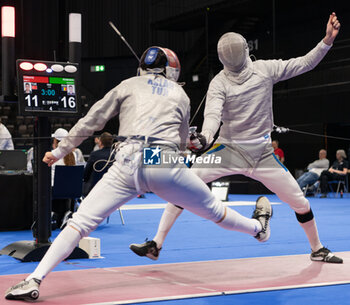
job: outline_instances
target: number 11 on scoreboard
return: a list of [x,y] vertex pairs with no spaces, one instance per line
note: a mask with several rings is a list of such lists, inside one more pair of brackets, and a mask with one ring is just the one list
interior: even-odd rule
[[32,97],[29,95],[28,94],[25,98],[25,99],[27,102],[28,107],[32,107],[31,101],[32,102],[33,100],[34,104],[34,107],[38,107],[38,99],[37,95],[35,95]]

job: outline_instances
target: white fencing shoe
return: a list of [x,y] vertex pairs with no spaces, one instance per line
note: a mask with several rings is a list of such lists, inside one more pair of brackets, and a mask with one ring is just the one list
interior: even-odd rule
[[5,298],[9,300],[36,300],[39,296],[39,288],[41,281],[37,279],[33,278],[28,281],[24,280],[8,289],[5,294]]
[[336,256],[328,249],[324,247],[316,251],[311,253],[310,258],[313,261],[317,261],[331,263],[343,263],[343,259],[340,258]]
[[269,239],[270,235],[270,227],[269,223],[270,219],[272,216],[273,212],[272,207],[269,201],[266,197],[262,196],[257,199],[256,204],[256,205],[252,218],[256,219],[261,223],[262,229],[255,237],[258,241],[262,242],[266,242]]

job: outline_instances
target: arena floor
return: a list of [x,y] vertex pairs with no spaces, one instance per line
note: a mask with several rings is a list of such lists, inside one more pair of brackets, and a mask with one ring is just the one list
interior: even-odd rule
[[[253,238],[244,234],[225,230],[186,211],[180,216],[163,246],[159,260],[155,261],[136,256],[127,248],[130,243],[143,242],[146,237],[152,240],[164,207],[164,201],[152,194],[146,194],[146,199],[134,199],[122,208],[126,225],[121,224],[118,211],[111,216],[109,224],[105,222],[90,236],[101,238],[101,259],[86,259],[65,261],[58,266],[42,284],[38,304],[180,304],[270,304],[309,304],[350,304],[350,254],[349,233],[350,197],[348,193],[344,198],[310,199],[318,225],[322,243],[344,259],[344,265],[333,265],[310,261],[308,256],[310,252],[308,242],[291,209],[275,196],[267,196],[273,204],[274,214],[271,223],[272,236],[267,243],[259,243]],[[0,291],[4,291],[34,269],[37,263],[24,263],[7,256],[0,256]],[[244,215],[250,216],[254,208],[255,195],[230,195],[228,204]],[[31,231],[17,231],[15,232],[0,232],[0,249],[14,241],[32,240]],[[0,299],[0,304],[22,303]],[[59,234],[57,229],[53,234],[52,239]]]

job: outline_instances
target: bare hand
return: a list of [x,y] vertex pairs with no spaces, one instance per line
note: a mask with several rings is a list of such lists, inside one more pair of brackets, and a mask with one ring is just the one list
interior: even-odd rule
[[339,20],[338,20],[335,12],[333,12],[330,16],[327,24],[326,31],[326,35],[324,39],[323,38],[324,43],[328,45],[332,45],[337,35],[338,35],[341,24],[340,24]]
[[334,169],[333,168],[329,168],[329,172],[332,173],[334,172]]
[[46,152],[44,157],[42,161],[48,164],[48,166],[52,166],[58,159],[55,157],[54,156],[51,152]]

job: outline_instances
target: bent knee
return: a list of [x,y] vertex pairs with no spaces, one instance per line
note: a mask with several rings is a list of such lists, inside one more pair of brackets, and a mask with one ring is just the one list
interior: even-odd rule
[[72,218],[68,220],[68,225],[70,225],[79,231],[81,235],[81,237],[87,237],[90,233],[96,229],[99,224],[104,220],[102,219],[82,214],[77,212],[78,213],[74,213]]
[[207,207],[207,217],[204,217],[216,223],[222,221],[223,217],[224,218],[226,211],[225,207],[222,202],[213,196],[210,202]]
[[287,202],[292,209],[298,214],[305,214],[309,212],[310,210],[310,204],[308,200],[303,196],[300,199],[300,197],[295,199],[295,200]]
[[216,199],[214,195],[209,192],[209,195],[205,198],[201,200],[192,201],[191,204],[185,205],[183,205],[184,208],[197,215],[206,219],[214,222],[218,222],[224,216],[225,212],[225,207],[220,200]]

